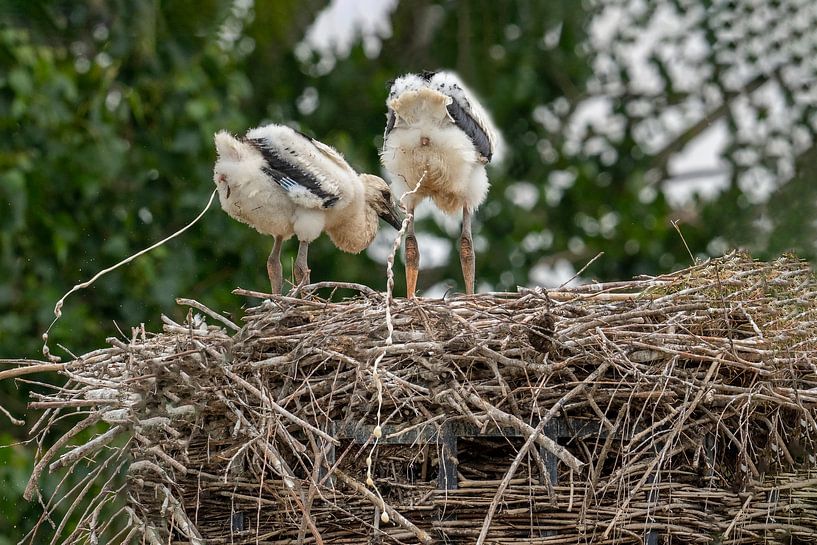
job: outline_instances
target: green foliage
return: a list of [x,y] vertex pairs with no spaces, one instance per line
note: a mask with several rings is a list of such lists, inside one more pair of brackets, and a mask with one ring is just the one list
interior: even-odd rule
[[25,520],[38,517],[38,510],[35,506],[20,502],[33,466],[32,451],[20,445],[14,444],[14,439],[10,434],[0,433],[0,445],[10,445],[0,449],[0,482],[4,483],[0,496],[0,545],[12,545],[17,543],[18,539],[13,538],[18,535],[22,537],[20,533]]
[[[230,0],[72,2],[11,0],[0,7],[0,357],[40,357],[41,334],[52,321],[54,304],[71,286],[179,229],[196,215],[212,192],[213,132],[223,128],[237,133],[264,122],[289,122],[339,148],[358,169],[377,172],[387,81],[409,70],[455,68],[485,102],[508,142],[508,159],[490,172],[493,190],[477,217],[477,277],[483,288],[509,289],[538,279],[530,272],[568,262],[576,271],[601,251],[605,253],[582,277],[604,280],[664,272],[689,263],[688,251],[670,221],[678,219],[687,244],[698,257],[735,245],[745,245],[764,258],[790,248],[815,259],[817,191],[814,181],[813,113],[777,69],[763,79],[778,84],[800,137],[794,169],[765,201],[747,198],[746,174],[756,167],[773,173],[780,158],[744,133],[735,103],[752,96],[757,86],[734,91],[727,86],[728,67],[715,53],[726,48],[753,66],[762,62],[741,53],[763,33],[724,42],[725,11],[706,2],[657,2],[616,27],[611,47],[592,45],[591,22],[609,3],[593,1],[400,2],[391,16],[392,32],[375,51],[358,43],[346,54],[335,57],[299,46],[325,0],[258,2],[248,12]],[[272,241],[224,215],[216,206],[191,231],[70,297],[51,336],[53,350],[67,357],[55,342],[78,354],[103,346],[105,336],[129,336],[132,325],[159,331],[161,312],[181,320],[186,310],[175,307],[174,297],[190,297],[239,318],[245,301],[229,293],[236,286],[262,290],[268,288],[264,263]],[[687,103],[702,103],[710,124],[724,120],[729,138],[724,158],[731,170],[728,186],[713,199],[694,199],[682,208],[671,204],[664,190],[673,184],[667,161],[711,125],[671,131],[663,148],[652,148],[643,131]],[[689,62],[710,75],[704,86],[689,86],[657,47],[649,59],[661,88],[648,94],[639,91],[624,54],[661,10],[683,10],[711,50]],[[313,278],[358,281],[383,290],[385,265],[364,254],[340,254],[323,236],[310,250]],[[0,495],[1,535],[13,536],[30,525],[36,506],[19,504],[19,483],[30,470],[31,452],[17,446],[0,450],[0,470],[11,485]],[[592,98],[604,99],[621,130],[611,136],[606,127],[589,126],[577,147],[571,134],[582,108]],[[795,140],[761,100],[744,100],[771,139]],[[420,288],[461,283],[457,257],[420,275]],[[30,384],[0,383],[0,401],[17,415],[23,415]],[[453,243],[458,230],[428,217],[417,228]],[[23,438],[25,430],[13,428],[1,438],[4,445]],[[284,252],[285,276],[289,273],[296,246],[290,242]],[[300,104],[307,88],[317,102],[315,109]],[[713,93],[729,104],[720,109],[706,102]],[[785,60],[795,67],[804,60],[786,52]],[[517,199],[524,190],[534,193],[533,202]],[[749,151],[758,164],[745,163]]]

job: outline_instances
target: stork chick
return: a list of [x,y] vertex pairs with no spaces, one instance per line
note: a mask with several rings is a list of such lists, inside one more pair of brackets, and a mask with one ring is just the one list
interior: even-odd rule
[[452,214],[462,210],[463,217],[460,244],[460,260],[467,294],[473,294],[474,284],[475,257],[471,232],[471,219],[474,212],[485,200],[489,185],[485,165],[497,156],[498,134],[485,111],[456,75],[450,72],[424,72],[420,74],[407,74],[395,80],[391,87],[387,101],[387,119],[381,161],[396,187],[414,192],[406,195],[406,209],[410,219],[407,227],[405,245],[407,296],[413,299],[419,270],[419,250],[414,231],[414,208],[428,196],[445,213]]
[[299,249],[293,272],[296,283],[309,282],[309,270],[307,262],[308,245],[325,230],[336,247],[346,252],[358,253],[369,245],[378,231],[378,216],[399,229],[401,225],[388,185],[378,176],[357,173],[335,149],[284,125],[271,124],[249,130],[245,136],[237,138],[222,130],[215,135],[215,144],[218,155],[214,168],[214,181],[218,189],[221,206],[233,218],[254,227],[260,233],[273,236],[275,241],[266,265],[273,293],[280,294],[282,287],[281,248],[284,241],[295,235],[299,241]]

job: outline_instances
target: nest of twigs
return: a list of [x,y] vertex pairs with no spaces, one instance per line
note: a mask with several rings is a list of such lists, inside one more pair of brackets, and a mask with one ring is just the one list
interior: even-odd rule
[[[52,423],[77,411],[77,427],[39,458],[28,494],[45,468],[83,467],[87,486],[72,492],[94,497],[68,542],[126,543],[135,538],[147,544],[422,543],[792,543],[817,542],[817,284],[807,265],[790,257],[762,264],[738,253],[665,276],[557,290],[534,289],[445,300],[390,301],[368,290],[353,300],[334,302],[313,296],[275,297],[247,310],[243,328],[192,301],[183,302],[201,312],[179,325],[168,319],[161,335],[135,330],[133,338],[65,364],[68,384],[32,404],[47,411],[36,429],[42,442]],[[93,436],[86,431],[102,420],[110,426]],[[59,490],[45,502],[48,512],[63,494]],[[31,541],[51,531],[40,525]]]

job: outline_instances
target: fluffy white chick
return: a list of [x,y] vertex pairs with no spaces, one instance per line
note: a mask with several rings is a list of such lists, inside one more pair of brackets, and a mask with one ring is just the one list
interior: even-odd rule
[[391,178],[396,196],[410,190],[415,192],[405,196],[406,209],[410,219],[406,233],[405,246],[407,297],[414,297],[419,269],[419,250],[414,231],[413,219],[415,206],[428,196],[444,212],[450,214],[462,211],[463,216],[460,243],[460,259],[467,294],[473,294],[475,261],[471,229],[471,215],[485,200],[489,186],[486,164],[498,158],[501,143],[498,133],[485,110],[455,74],[448,72],[424,72],[420,74],[407,74],[395,80],[391,86],[387,102],[387,123],[380,160]]
[[280,294],[282,287],[281,249],[283,242],[294,235],[299,241],[299,249],[293,273],[297,284],[309,282],[309,270],[307,262],[308,245],[325,230],[336,247],[346,252],[358,253],[371,243],[378,231],[378,218],[382,218],[398,229],[401,224],[388,185],[378,176],[357,173],[335,149],[284,125],[272,124],[249,130],[243,137],[236,137],[223,130],[214,135],[218,157],[214,169],[214,181],[218,189],[221,206],[233,218],[251,226],[261,233],[275,237],[275,243],[266,265],[273,293]]

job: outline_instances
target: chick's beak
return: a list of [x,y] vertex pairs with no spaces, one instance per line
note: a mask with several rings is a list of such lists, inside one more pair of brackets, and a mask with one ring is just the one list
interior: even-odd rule
[[378,215],[389,224],[398,230],[402,227],[402,216],[398,210],[396,205],[389,199],[389,200],[383,203],[383,210]]

